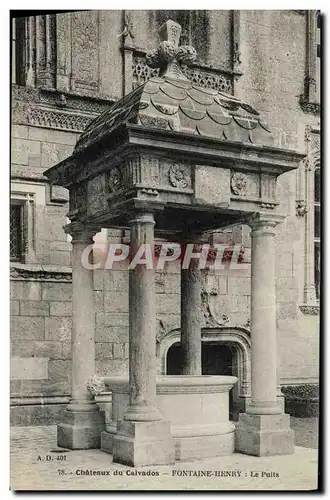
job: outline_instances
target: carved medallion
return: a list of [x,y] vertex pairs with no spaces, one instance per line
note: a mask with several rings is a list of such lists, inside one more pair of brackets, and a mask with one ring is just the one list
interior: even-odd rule
[[232,175],[231,180],[231,189],[234,194],[243,196],[246,195],[248,186],[248,182],[247,177],[246,175],[242,173],[237,172]]
[[109,179],[108,181],[110,192],[116,191],[120,187],[121,181],[121,175],[120,170],[116,167],[114,167],[109,173]]
[[183,166],[175,164],[176,165],[171,165],[170,169],[169,170],[169,178],[171,185],[177,188],[182,188],[180,189],[187,187],[188,183],[185,170]]

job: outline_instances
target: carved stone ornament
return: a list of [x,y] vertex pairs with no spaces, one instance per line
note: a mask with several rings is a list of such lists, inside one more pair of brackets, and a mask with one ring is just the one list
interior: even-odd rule
[[229,318],[225,313],[220,316],[216,315],[212,306],[211,299],[215,300],[218,295],[218,290],[214,287],[209,287],[207,283],[207,273],[203,272],[201,274],[201,299],[202,313],[204,318],[205,326],[209,327],[228,326],[229,322]]
[[316,115],[320,115],[321,109],[321,104],[317,102],[310,102],[308,98],[304,95],[301,95],[299,99],[299,103],[302,109],[305,113],[308,113]]
[[300,305],[299,307],[303,314],[308,315],[319,315],[320,310],[318,305]]
[[276,206],[276,204],[270,203],[264,203],[264,202],[260,204],[260,207],[263,208],[270,209],[274,209]]
[[194,62],[197,56],[196,50],[192,46],[186,45],[179,46],[179,41],[181,33],[181,26],[177,23],[169,19],[163,26],[160,33],[162,40],[157,49],[150,52],[146,55],[146,62],[149,67],[154,68],[160,68],[160,76],[164,75],[176,78],[186,79],[182,72],[181,65],[182,64],[188,65]]
[[241,64],[241,53],[239,49],[239,45],[238,42],[236,42],[234,47],[233,56],[233,62],[237,64]]
[[87,388],[91,394],[95,396],[100,394],[105,391],[105,384],[103,378],[97,375],[93,375],[88,381],[87,384]]
[[234,194],[243,196],[246,195],[247,191],[248,183],[247,177],[246,175],[242,173],[237,172],[232,175],[231,180],[231,189]]
[[114,167],[109,173],[109,179],[108,181],[110,192],[116,191],[120,187],[121,181],[121,175],[120,170],[116,167]]
[[[182,73],[192,82],[198,86],[212,89],[230,94],[232,93],[232,74],[228,73],[225,69],[221,69],[205,68],[195,63],[189,67],[183,64],[181,67]],[[134,89],[141,85],[151,78],[159,75],[159,68],[152,68],[147,65],[145,57],[137,56],[133,56],[133,89]]]
[[183,166],[179,165],[175,164],[177,165],[171,165],[170,169],[169,170],[169,179],[172,186],[183,189],[183,188],[187,187],[188,183],[185,170]]
[[132,16],[131,12],[125,11],[124,12],[124,29],[122,33],[118,36],[123,36],[124,38],[129,37],[132,39],[136,38],[135,37],[135,34],[134,29]]
[[154,189],[147,188],[143,188],[142,190],[141,188],[141,193],[149,196],[158,196],[159,193],[158,190]]
[[302,217],[306,215],[308,211],[307,209],[306,202],[307,201],[301,200],[297,200],[296,203],[296,214],[298,217]]
[[35,265],[18,264],[10,266],[10,278],[14,280],[21,280],[36,281],[67,282],[72,282],[72,272],[70,268],[65,268],[53,266],[43,265]]
[[167,330],[166,326],[164,322],[161,318],[157,318],[156,340],[156,343],[159,344],[161,343],[162,339],[166,336]]

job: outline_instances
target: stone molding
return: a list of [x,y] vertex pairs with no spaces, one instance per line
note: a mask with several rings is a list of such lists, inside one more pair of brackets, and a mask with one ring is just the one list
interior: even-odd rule
[[302,304],[304,305],[300,305],[299,307],[301,311],[304,315],[319,315],[320,313],[320,306],[317,304],[312,305]]
[[17,397],[15,396],[10,398],[10,406],[14,407],[15,406],[42,405],[53,404],[51,405],[60,404],[68,404],[70,401],[70,395],[64,395],[62,396],[43,396],[21,397]]
[[[208,377],[207,382],[204,376],[192,377],[180,376],[180,375],[168,377],[157,375],[157,394],[179,394],[183,392],[186,394],[204,394],[228,392],[234,385],[237,379],[233,376],[216,376]],[[102,377],[101,379],[106,387],[111,387],[114,391],[118,391],[122,394],[129,394],[129,382],[128,377]]]
[[72,282],[72,269],[67,267],[36,264],[18,264],[11,263],[10,270],[10,280],[17,280],[38,281],[61,282]]

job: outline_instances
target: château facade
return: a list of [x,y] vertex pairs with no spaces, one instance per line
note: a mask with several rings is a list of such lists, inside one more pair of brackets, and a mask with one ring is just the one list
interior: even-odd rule
[[[278,388],[309,384],[318,386],[319,359],[320,233],[320,19],[318,11],[120,11],[109,10],[75,12],[17,18],[12,22],[12,102],[10,240],[11,275],[11,413],[13,425],[53,424],[69,402],[71,387],[71,329],[72,325],[71,242],[62,227],[67,223],[68,191],[60,186],[51,185],[43,172],[70,155],[79,137],[90,121],[157,72],[146,64],[146,53],[158,47],[158,28],[170,17],[182,26],[181,44],[193,44],[199,57],[193,65],[183,68],[185,75],[199,86],[231,94],[260,111],[271,129],[276,146],[306,154],[298,169],[281,175],[277,183],[277,203],[274,209],[288,216],[277,230],[276,292],[277,297]],[[236,375],[239,381],[232,394],[232,413],[240,411],[250,393],[251,348],[250,333],[250,230],[248,226],[239,225],[214,233],[210,242],[241,246],[247,271],[244,275],[209,273],[204,276],[202,289],[203,339],[202,362],[204,374]],[[96,336],[96,370],[99,375],[120,375],[128,373],[128,270],[94,270],[94,293]],[[167,270],[156,273],[157,315],[157,357],[159,374],[176,374],[180,369],[180,268],[172,265]],[[96,242],[129,242],[128,231],[104,229],[94,238]],[[257,181],[249,177],[248,182],[232,186],[233,195],[258,199]]]

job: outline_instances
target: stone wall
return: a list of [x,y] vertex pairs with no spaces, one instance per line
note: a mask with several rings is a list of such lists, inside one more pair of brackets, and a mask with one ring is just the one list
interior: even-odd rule
[[[72,28],[79,32],[91,22],[94,29],[75,39],[66,29],[69,14],[61,14],[58,20],[58,40],[61,53],[59,60],[64,65],[57,75],[57,90],[43,91],[37,88],[13,86],[13,95],[11,177],[16,189],[18,185],[34,194],[33,239],[27,261],[23,264],[13,263],[11,298],[11,392],[14,424],[51,423],[67,402],[70,394],[71,283],[70,278],[70,243],[62,228],[66,221],[68,192],[57,186],[49,186],[42,172],[70,155],[79,134],[91,119],[133,87],[133,74],[131,52],[121,50],[122,43],[133,44],[138,55],[157,46],[156,27],[172,15],[183,25],[187,43],[193,43],[211,72],[217,67],[236,70],[242,74],[233,81],[235,94],[259,109],[275,132],[277,146],[306,151],[305,132],[306,126],[318,127],[318,115],[304,113],[299,103],[299,96],[304,90],[306,54],[306,17],[298,11],[240,11],[237,36],[237,15],[233,39],[231,29],[233,17],[230,11],[199,12],[139,11],[126,12],[114,11],[72,14],[77,22]],[[280,372],[283,384],[318,382],[318,316],[304,313],[300,306],[304,303],[304,257],[305,219],[296,215],[297,172],[283,174],[278,183],[279,211],[288,214],[287,220],[279,228],[277,240],[277,323],[280,352]],[[128,276],[124,268],[112,271],[95,271],[94,277],[96,334],[96,368],[100,374],[117,375],[128,371]],[[208,287],[214,291],[210,299],[216,319],[228,326],[243,326],[249,329],[250,269],[242,276],[208,274]],[[166,273],[157,273],[156,280],[158,328],[161,335],[180,325],[179,267],[171,266]],[[227,234],[228,243],[242,243],[245,249],[245,260],[250,263],[250,246],[249,229],[244,225]],[[86,58],[89,53],[98,66],[90,69],[92,80],[97,82],[95,89],[84,87],[87,76]],[[72,51],[76,55],[73,81],[69,81],[69,55]],[[124,31],[124,41],[119,35]]]

